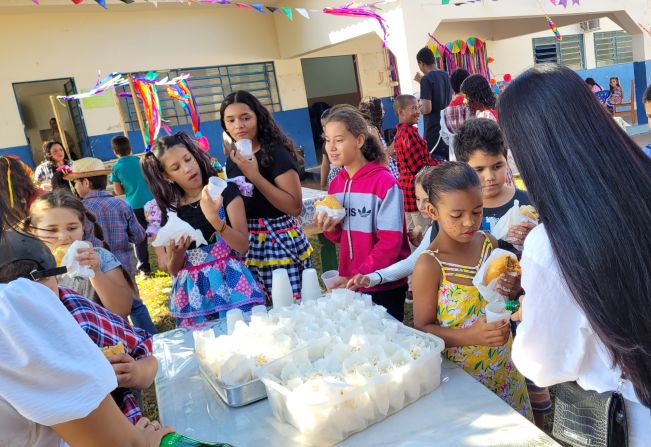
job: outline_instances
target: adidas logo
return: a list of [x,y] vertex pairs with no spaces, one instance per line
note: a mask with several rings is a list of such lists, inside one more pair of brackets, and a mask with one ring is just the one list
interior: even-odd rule
[[366,209],[365,205],[362,209],[351,208],[347,210],[350,217],[354,217],[358,216],[363,218],[367,218],[368,217],[372,214],[372,210],[370,209]]

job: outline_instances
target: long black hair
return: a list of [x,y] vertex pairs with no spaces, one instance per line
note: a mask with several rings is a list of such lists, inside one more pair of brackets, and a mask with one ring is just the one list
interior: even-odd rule
[[569,68],[553,64],[542,64],[528,70],[512,82],[500,97],[498,107],[502,128],[533,202],[539,212],[564,279],[573,297],[585,314],[593,329],[627,379],[631,382],[640,401],[651,408],[651,311],[649,305],[651,294],[651,230],[651,161],[615,122],[581,78]]
[[61,146],[61,147],[64,152],[64,157],[63,164],[70,164],[70,160],[69,160],[66,152],[63,145],[60,141],[52,139],[47,141],[43,145],[43,151],[45,159],[53,165],[54,161],[51,154],[51,150],[53,146],[57,145]]
[[217,171],[212,165],[210,157],[207,152],[200,149],[192,138],[184,132],[179,132],[174,135],[159,137],[140,162],[146,182],[161,212],[162,224],[167,223],[167,210],[177,211],[185,192],[180,186],[173,182],[169,182],[165,177],[165,170],[160,160],[165,153],[171,148],[178,145],[183,145],[198,163],[202,178],[202,185],[206,185],[210,177],[219,175]]
[[[226,108],[230,105],[237,103],[241,103],[246,105],[255,113],[257,120],[257,139],[260,144],[260,149],[262,153],[262,165],[267,168],[273,164],[272,150],[278,146],[282,146],[287,149],[294,158],[299,162],[300,158],[291,139],[280,129],[269,110],[253,95],[246,91],[241,90],[232,93],[227,96],[222,103],[220,109],[220,117],[222,129],[226,132],[226,125],[224,119],[224,115]],[[233,136],[229,134],[232,139],[234,140]]]
[[496,98],[492,90],[488,81],[482,75],[474,74],[465,79],[461,85],[461,91],[467,99],[470,107],[474,110],[483,110],[495,108]]

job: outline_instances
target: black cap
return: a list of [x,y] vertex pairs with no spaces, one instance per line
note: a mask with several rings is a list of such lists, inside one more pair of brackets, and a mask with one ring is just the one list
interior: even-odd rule
[[57,268],[56,261],[53,255],[45,244],[41,241],[27,234],[12,230],[5,232],[0,242],[0,269],[18,261],[32,261],[36,263],[38,267],[35,271],[31,272],[31,279],[38,279],[62,274],[66,271],[65,267]]

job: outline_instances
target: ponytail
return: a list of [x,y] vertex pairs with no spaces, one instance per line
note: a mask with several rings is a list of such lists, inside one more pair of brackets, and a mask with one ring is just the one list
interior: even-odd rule
[[338,122],[344,124],[349,132],[356,137],[360,135],[364,135],[364,142],[361,148],[362,154],[367,161],[371,162],[386,163],[386,153],[379,139],[371,133],[369,129],[370,125],[359,111],[350,105],[337,105],[328,110],[327,114],[323,119],[325,125],[331,122]]

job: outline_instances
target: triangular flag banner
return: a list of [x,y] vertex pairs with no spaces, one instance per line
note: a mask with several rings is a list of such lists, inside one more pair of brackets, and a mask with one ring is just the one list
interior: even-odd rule
[[76,5],[77,5],[83,2],[83,0],[72,0],[72,2]]
[[281,8],[283,12],[288,18],[290,21],[293,20],[293,12],[291,8],[287,7],[282,7],[284,8]]
[[303,8],[295,8],[296,12],[297,12],[301,15],[307,19],[310,19],[309,13],[308,13],[307,9]]
[[240,3],[235,3],[236,6],[241,9],[253,9],[252,5]]
[[251,6],[256,10],[260,12],[261,13],[265,14],[266,13],[264,10],[264,5],[262,4],[252,4]]
[[267,7],[265,8],[271,12],[271,13],[275,13],[278,9],[277,7]]
[[134,0],[121,0],[123,3],[130,4],[134,2]]
[[33,3],[37,5],[40,5],[40,0],[32,0]]
[[450,2],[450,0],[442,0],[442,5],[448,5]]
[[105,9],[106,9],[106,0],[95,0],[99,5]]

